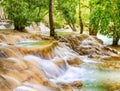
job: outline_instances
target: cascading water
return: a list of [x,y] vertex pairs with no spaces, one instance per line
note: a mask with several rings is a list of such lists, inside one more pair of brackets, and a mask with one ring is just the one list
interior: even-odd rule
[[[24,60],[29,61],[29,60],[33,60],[37,62],[41,66],[39,66],[44,72],[48,79],[54,83],[59,84],[65,83],[67,84],[75,82],[75,81],[82,82],[84,85],[82,89],[74,89],[74,91],[85,91],[83,90],[90,91],[110,91],[111,88],[112,90],[112,86],[110,89],[109,84],[111,84],[114,80],[114,83],[119,83],[120,81],[117,79],[120,79],[120,77],[116,74],[120,74],[120,73],[117,69],[117,71],[106,69],[108,70],[103,69],[105,70],[99,69],[101,68],[97,65],[102,65],[105,63],[101,62],[97,62],[90,59],[86,56],[80,56],[75,52],[69,48],[65,46],[60,45],[60,46],[55,47],[54,52],[53,50],[54,56],[54,58],[49,60],[42,59],[40,56],[34,56],[32,55],[24,56]],[[84,63],[83,63],[79,65],[74,67],[75,66],[68,65],[70,64],[66,61],[70,59],[70,58],[74,58],[76,57],[83,60]],[[58,66],[54,63],[59,60],[64,61],[62,65],[60,66]],[[109,86],[109,90],[108,88]]]
[[[117,61],[112,60],[107,62],[106,60],[107,56],[95,58],[91,58],[87,55],[80,56],[80,55],[62,43],[60,43],[52,41],[41,41],[25,41],[23,42],[19,42],[14,45],[9,45],[1,46],[0,49],[0,83],[1,81],[0,87],[0,91],[119,91],[120,89],[120,76],[119,63],[120,59]],[[88,43],[89,42],[83,41],[84,43]]]

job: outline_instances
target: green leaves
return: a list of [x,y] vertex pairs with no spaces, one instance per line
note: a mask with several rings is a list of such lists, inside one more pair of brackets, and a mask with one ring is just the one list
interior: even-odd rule
[[48,10],[48,0],[40,0],[42,1],[36,0],[4,0],[2,3],[2,5],[4,9],[7,14],[9,19],[12,20],[15,26],[16,28],[17,26],[17,29],[21,31],[21,29],[24,29],[24,27],[29,25],[33,22],[40,22],[41,18],[42,20]]
[[58,0],[58,3],[56,4],[58,4],[56,8],[57,8],[57,10],[61,12],[61,14],[67,22],[74,23],[76,23],[76,12],[77,4],[76,0]]
[[[110,37],[114,37],[115,40],[116,38],[118,42],[119,37],[120,39],[120,17],[119,19],[120,15],[120,1],[118,0],[93,0],[95,1],[91,1],[90,4],[92,6],[93,6],[91,15],[90,16],[90,22],[93,27],[93,29],[97,30],[98,31],[100,30],[101,33],[106,35]],[[113,43],[117,43],[117,42],[113,42]]]
[[100,23],[101,17],[101,12],[102,12],[101,8],[96,8],[98,9],[93,10],[90,17],[90,23],[96,32],[97,30],[98,32]]

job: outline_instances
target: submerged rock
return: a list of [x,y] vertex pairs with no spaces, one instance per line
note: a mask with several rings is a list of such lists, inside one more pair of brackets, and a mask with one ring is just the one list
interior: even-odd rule
[[[100,69],[107,70],[120,70],[120,56],[109,56],[111,57],[99,58],[100,63],[101,61],[102,63],[103,64],[98,64],[98,66]],[[98,62],[98,59],[93,59],[96,61],[97,60]]]
[[74,89],[79,89],[84,85],[82,83],[78,81],[75,81],[71,83],[62,83],[61,82],[60,87],[64,89],[64,91],[74,91]]
[[76,58],[72,57],[67,60],[67,61],[69,65],[74,66],[78,66],[84,62],[79,58]]
[[84,85],[82,83],[78,81],[74,81],[74,82],[70,84],[73,88],[77,88],[77,89],[82,87]]
[[72,85],[71,87],[69,84],[62,83],[61,86],[62,89],[64,89],[64,91],[73,91]]

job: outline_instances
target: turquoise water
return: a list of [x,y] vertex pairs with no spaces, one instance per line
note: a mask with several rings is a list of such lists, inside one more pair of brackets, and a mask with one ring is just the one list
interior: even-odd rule
[[[103,35],[98,35],[98,39],[99,37],[102,41],[103,39],[104,44],[107,45],[111,45],[113,40],[113,39]],[[119,43],[120,45],[120,41],[119,39]]]
[[21,46],[43,46],[51,43],[53,41],[49,40],[43,40],[41,41],[27,41],[16,43],[16,45]]
[[120,89],[120,71],[118,68],[117,70],[113,69],[112,70],[108,68],[109,69],[102,69],[98,66],[104,65],[100,63],[84,63],[79,66],[77,67],[71,67],[71,66],[66,70],[64,74],[56,79],[54,79],[55,81],[65,83],[63,82],[68,83],[70,83],[75,81],[79,81],[83,83],[83,87],[80,89],[74,91],[119,91]]
[[[50,60],[47,60],[39,59],[43,61],[39,63],[44,67],[42,69],[46,72],[48,72],[49,74],[49,77],[54,77],[51,81],[55,82],[56,83],[62,82],[64,83],[68,83],[76,81],[79,81],[83,83],[83,87],[80,89],[74,91],[120,91],[120,71],[119,67],[118,69],[111,69],[111,68],[107,66],[107,63],[95,62],[91,62],[93,61],[86,62],[76,67],[73,67],[69,65],[65,69],[56,67],[56,66],[54,67],[55,64],[51,61]],[[29,42],[22,42],[17,44],[17,45],[28,46],[45,45],[51,43],[51,41],[36,41],[32,42],[28,41]],[[65,54],[67,55],[62,55],[62,57],[66,59],[66,58],[70,56],[69,55],[70,51],[68,51],[63,48],[62,47],[62,51],[59,50],[58,52],[62,54],[66,53]],[[53,72],[52,70],[56,70],[54,72],[56,73],[53,74],[49,73],[49,72]],[[118,59],[117,64],[120,64],[120,60],[119,61]],[[58,75],[57,77],[56,75],[57,73]],[[45,66],[47,66],[47,69],[46,68]],[[48,65],[49,62],[49,66],[46,65]],[[60,73],[62,75],[59,75]],[[79,57],[78,54],[77,56]],[[53,75],[55,74],[55,76]],[[113,62],[114,64],[114,61]],[[58,73],[59,71],[59,74]]]
[[80,77],[80,81],[82,81],[83,85],[82,90],[79,91],[119,91],[120,89],[120,71],[119,69],[115,70],[117,69],[112,69],[112,70],[108,68],[109,69],[101,69],[99,66],[103,65],[101,64],[100,63],[98,67],[97,65],[93,63],[94,64],[85,64],[81,66],[81,67],[86,69],[87,73],[81,78]]

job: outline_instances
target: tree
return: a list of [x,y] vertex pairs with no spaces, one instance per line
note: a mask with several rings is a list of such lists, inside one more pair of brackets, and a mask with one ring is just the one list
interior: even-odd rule
[[53,14],[53,0],[49,0],[49,17],[50,29],[50,36],[54,36],[55,34],[54,27]]
[[118,45],[118,42],[120,38],[120,17],[119,19],[120,13],[120,0],[109,0],[102,2],[104,1],[99,0],[95,0],[94,3],[95,6],[97,7],[95,11],[92,11],[92,15],[90,15],[94,18],[91,18],[91,24],[93,25],[94,29],[99,30],[100,30],[101,33],[110,37],[113,37],[113,45]]
[[101,25],[100,23],[101,27],[101,33],[106,35],[110,37],[113,37],[113,43],[111,44],[116,45],[118,45],[118,43],[120,36],[120,18],[119,20],[120,12],[120,1],[118,0],[115,0],[111,1],[106,1],[107,4],[103,3],[101,3],[104,7],[103,14],[102,12]]
[[80,20],[77,20],[80,27],[80,33],[83,33],[83,31],[88,29],[89,27],[89,22],[88,24],[89,20],[90,11],[89,2],[91,0],[78,0],[78,6],[77,11],[79,12],[77,12],[79,19]]
[[58,2],[57,7],[56,7],[59,12],[61,12],[61,14],[65,20],[66,22],[70,27],[73,31],[76,31],[76,26],[75,28],[76,20],[76,12],[77,4],[77,0],[58,0]]
[[80,30],[80,34],[82,34],[84,29],[83,24],[81,13],[81,0],[79,0],[79,18]]
[[8,17],[12,22],[13,24],[14,22],[15,30],[22,31],[23,31],[25,27],[29,25],[33,22],[40,22],[40,21],[44,16],[45,15],[44,12],[46,13],[45,6],[46,5],[42,2],[44,1],[44,2],[48,0],[46,0],[41,1],[35,0],[3,0],[2,3],[3,8],[4,6],[4,11],[7,13]]
[[98,0],[93,1],[93,0],[89,2],[90,11],[89,24],[89,34],[92,35],[96,36],[100,28],[100,27],[99,24],[100,26],[101,17],[102,9],[103,7],[99,4],[97,2]]
[[44,17],[45,16],[48,14],[48,10],[49,6],[48,7],[49,1],[47,0],[40,0],[42,1],[38,0],[25,0],[29,5],[29,10],[35,13],[31,14],[30,14],[33,20],[33,17],[34,19],[35,17],[34,22],[40,22]]

